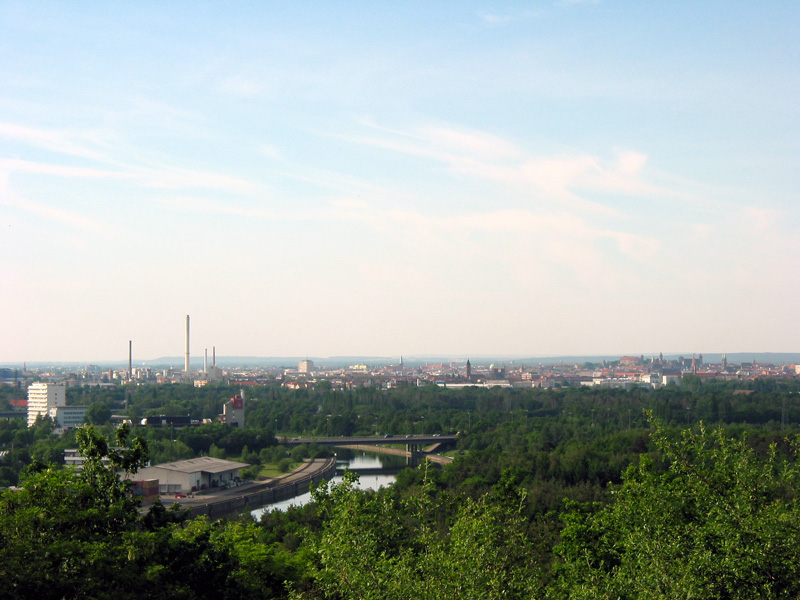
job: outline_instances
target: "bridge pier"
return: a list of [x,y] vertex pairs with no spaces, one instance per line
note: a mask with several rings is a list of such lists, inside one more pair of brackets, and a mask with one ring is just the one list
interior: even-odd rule
[[421,459],[424,455],[423,449],[421,444],[412,442],[406,443],[406,451],[408,454],[406,459],[406,463],[408,467],[415,468],[419,465]]

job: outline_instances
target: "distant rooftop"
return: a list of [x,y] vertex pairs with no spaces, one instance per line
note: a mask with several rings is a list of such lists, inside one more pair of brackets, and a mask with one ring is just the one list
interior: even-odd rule
[[226,472],[234,469],[247,467],[251,465],[243,463],[210,457],[199,457],[197,458],[155,465],[153,467],[177,472],[188,473],[195,473],[199,472],[216,473]]

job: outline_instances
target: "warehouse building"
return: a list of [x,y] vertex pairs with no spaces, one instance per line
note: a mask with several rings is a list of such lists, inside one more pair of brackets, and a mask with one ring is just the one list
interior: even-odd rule
[[181,493],[185,494],[210,489],[223,489],[240,484],[240,470],[251,465],[243,463],[208,457],[197,458],[161,464],[140,469],[137,474],[137,479],[159,479],[159,493],[165,494]]

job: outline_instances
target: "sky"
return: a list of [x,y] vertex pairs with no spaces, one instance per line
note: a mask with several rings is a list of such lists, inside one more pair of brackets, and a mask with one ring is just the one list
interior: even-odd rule
[[185,315],[191,315],[191,356],[216,348],[217,356],[565,355],[800,351],[800,36],[800,2],[549,0],[525,2],[5,2],[0,5],[0,362],[127,360],[130,340],[135,361],[184,354]]

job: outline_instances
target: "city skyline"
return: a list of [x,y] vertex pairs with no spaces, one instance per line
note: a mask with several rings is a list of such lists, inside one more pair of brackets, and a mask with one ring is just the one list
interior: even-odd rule
[[623,356],[633,350],[790,353],[798,351],[800,279],[795,275],[800,254],[798,71],[800,5],[788,2],[736,5],[715,1],[685,7],[662,1],[632,7],[605,0],[506,3],[496,12],[479,3],[378,5],[158,4],[115,5],[7,2],[0,10],[0,178],[0,251],[3,257],[0,362],[98,362],[126,358],[128,339],[142,360],[181,353],[186,313],[192,317],[192,357],[214,347],[227,356],[369,356],[420,355]]

